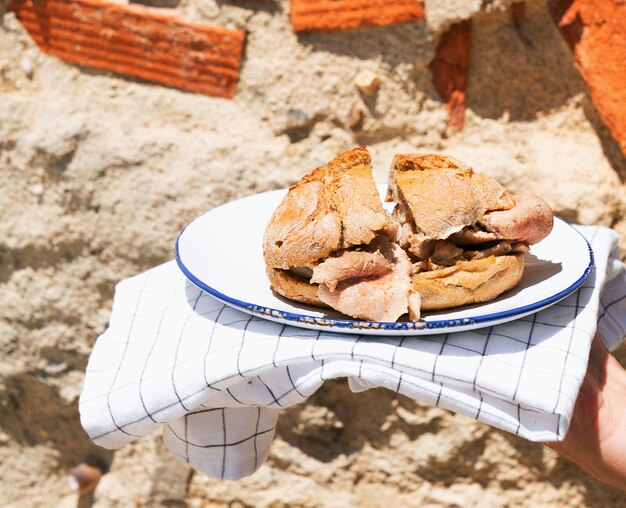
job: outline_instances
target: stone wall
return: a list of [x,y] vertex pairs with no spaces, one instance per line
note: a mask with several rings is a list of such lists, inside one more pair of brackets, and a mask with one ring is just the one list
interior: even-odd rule
[[[626,236],[626,161],[601,120],[576,69],[573,56],[552,21],[544,1],[528,0],[522,25],[515,27],[508,1],[426,1],[426,21],[332,32],[295,34],[289,21],[288,1],[182,0],[176,7],[187,19],[246,29],[247,39],[237,96],[231,101],[197,95],[66,63],[40,53],[10,13],[0,29],[0,439],[0,506],[77,506],[65,473],[81,461],[96,460],[110,467],[90,501],[98,508],[117,506],[314,506],[617,506],[621,494],[603,486],[542,447],[442,410],[423,406],[381,389],[353,395],[342,382],[330,382],[305,405],[284,412],[269,460],[256,475],[238,482],[214,481],[171,460],[156,434],[112,453],[92,445],[78,423],[77,399],[90,349],[107,324],[115,283],[124,278],[172,258],[175,237],[185,224],[203,211],[236,197],[289,185],[342,150],[367,143],[373,155],[377,180],[383,182],[394,152],[433,151],[448,153],[492,175],[513,190],[540,193],[566,220],[612,226]],[[429,67],[442,32],[455,22],[472,17],[472,37],[464,130],[449,127],[447,109],[433,85]],[[375,93],[364,93],[353,80],[365,70],[379,82]],[[353,123],[355,107],[362,118]]]

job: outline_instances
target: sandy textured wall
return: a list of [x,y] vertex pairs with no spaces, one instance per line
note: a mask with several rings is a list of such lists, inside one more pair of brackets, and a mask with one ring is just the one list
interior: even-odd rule
[[[77,421],[77,398],[90,348],[106,326],[115,284],[121,279],[172,258],[174,238],[185,223],[208,208],[245,194],[286,186],[339,151],[364,142],[372,150],[377,178],[382,181],[396,151],[443,151],[493,175],[512,188],[541,194],[568,220],[613,226],[626,235],[626,162],[601,121],[572,63],[572,56],[550,19],[543,1],[529,1],[521,35],[513,26],[507,1],[426,1],[428,22],[295,36],[288,23],[288,1],[182,1],[177,7],[190,19],[246,28],[248,37],[238,94],[234,101],[214,99],[73,66],[40,54],[11,15],[5,16],[0,44],[0,506],[76,506],[64,479],[66,470],[93,453],[112,466],[96,492],[95,506],[200,506],[205,499],[217,506],[618,506],[624,499],[541,447],[439,409],[424,407],[382,390],[353,395],[342,382],[330,382],[305,405],[284,413],[269,461],[256,475],[237,483],[211,480],[169,459],[156,435],[112,453],[92,447]],[[466,129],[458,134],[447,127],[445,110],[431,83],[428,67],[441,32],[456,18],[474,17]],[[380,90],[374,99],[361,96],[351,80],[364,68],[380,77]],[[355,133],[348,127],[350,110],[356,102],[365,111],[363,129]],[[289,108],[301,109],[302,131],[289,130]],[[23,58],[33,65],[32,79],[22,69]]]

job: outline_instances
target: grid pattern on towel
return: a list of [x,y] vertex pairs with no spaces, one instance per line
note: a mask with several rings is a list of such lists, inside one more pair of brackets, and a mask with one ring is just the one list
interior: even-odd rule
[[589,348],[597,326],[612,347],[624,338],[626,327],[626,277],[623,264],[615,257],[615,233],[605,228],[581,228],[581,232],[592,242],[597,268],[580,290],[543,311],[511,322],[478,330],[418,337],[378,337],[322,332],[279,324],[245,314],[221,303],[188,282],[172,261],[118,284],[109,328],[97,341],[88,365],[80,406],[82,424],[96,443],[113,449],[163,426],[165,443],[178,458],[217,478],[238,478],[254,472],[266,459],[281,409],[305,401],[328,378],[346,377],[353,391],[382,386],[419,401],[455,411],[535,441],[561,440],[566,432],[580,384],[586,370]]

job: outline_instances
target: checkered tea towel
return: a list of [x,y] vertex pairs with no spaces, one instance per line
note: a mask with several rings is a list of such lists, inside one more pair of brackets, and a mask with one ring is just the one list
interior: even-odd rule
[[626,334],[626,272],[618,256],[616,232],[602,227],[579,227],[579,231],[591,242],[597,266],[582,288],[565,299],[538,313],[504,324],[465,332],[411,337],[375,337],[321,332],[278,324],[231,309],[188,282],[173,261],[121,282],[116,289],[109,329],[98,338],[88,364],[80,403],[81,423],[96,444],[109,448],[119,447],[164,426],[164,441],[174,455],[211,476],[234,479],[253,473],[266,459],[281,409],[305,401],[326,379],[344,377],[354,392],[374,387],[386,387],[425,404],[437,405],[535,441],[556,441],[564,437],[587,365],[590,344],[597,327],[610,348],[616,348]]

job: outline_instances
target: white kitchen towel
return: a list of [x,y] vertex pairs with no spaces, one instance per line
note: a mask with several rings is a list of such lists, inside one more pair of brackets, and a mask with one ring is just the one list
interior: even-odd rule
[[281,409],[305,401],[326,379],[346,377],[353,392],[375,387],[386,387],[425,404],[437,405],[535,441],[555,441],[564,438],[585,371],[591,342],[598,326],[608,346],[615,349],[626,335],[626,274],[617,252],[617,233],[602,227],[579,227],[579,231],[591,242],[597,266],[583,287],[569,297],[538,313],[505,324],[469,331],[414,337],[379,337],[321,332],[278,324],[242,313],[219,302],[190,283],[172,261],[124,281],[117,286],[109,328],[98,338],[88,364],[80,403],[81,423],[96,444],[114,449],[164,426],[164,440],[174,455],[213,477],[235,479],[253,473],[266,459]]

